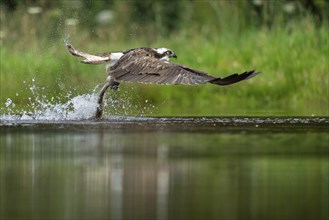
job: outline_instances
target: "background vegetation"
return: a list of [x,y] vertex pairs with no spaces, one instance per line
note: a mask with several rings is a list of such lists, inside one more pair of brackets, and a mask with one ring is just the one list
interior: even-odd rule
[[[329,6],[328,1],[303,0],[299,1],[271,1],[261,0],[239,1],[220,0],[216,1],[120,1],[90,0],[25,1],[7,0],[0,3],[1,17],[0,41],[1,51],[0,76],[1,82],[0,95],[1,113],[6,112],[6,102],[8,98],[13,100],[17,110],[26,108],[29,98],[38,94],[49,100],[53,97],[64,102],[68,97],[68,92],[71,96],[92,92],[96,85],[101,85],[105,79],[104,66],[81,65],[78,60],[67,53],[63,43],[63,38],[68,35],[72,44],[83,51],[94,52],[111,51],[143,46],[154,47],[167,47],[173,49],[179,57],[176,62],[220,76],[252,69],[256,69],[264,73],[252,79],[229,87],[220,87],[212,85],[192,86],[167,86],[122,84],[120,91],[115,94],[108,93],[107,99],[116,99],[119,107],[109,114],[138,114],[142,113],[148,115],[186,115],[219,116],[223,115],[270,116],[274,115],[329,116],[328,12]],[[122,109],[137,106],[128,111]]]

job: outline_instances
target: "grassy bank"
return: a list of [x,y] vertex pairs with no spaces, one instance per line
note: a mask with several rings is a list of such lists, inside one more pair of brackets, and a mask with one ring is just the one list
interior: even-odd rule
[[[191,86],[167,86],[122,84],[115,98],[122,101],[129,99],[130,105],[136,105],[142,108],[146,103],[157,107],[145,114],[160,115],[255,115],[259,116],[282,115],[292,115],[307,116],[316,115],[329,116],[329,97],[328,56],[329,52],[327,24],[317,28],[310,20],[306,19],[289,27],[281,27],[270,29],[252,29],[239,33],[232,33],[228,32],[207,38],[203,35],[194,35],[190,32],[181,32],[157,39],[151,43],[134,37],[129,40],[118,42],[108,42],[100,40],[89,41],[87,37],[76,35],[71,36],[72,43],[78,48],[84,51],[97,52],[143,46],[160,47],[164,46],[173,49],[178,56],[178,60],[173,61],[220,76],[225,76],[235,72],[256,69],[264,73],[256,77],[241,83],[225,87],[211,85]],[[65,49],[62,39],[38,43],[36,39],[30,39],[31,48],[15,49],[15,42],[1,44],[1,100],[2,114],[5,110],[4,105],[8,97],[12,99],[16,105],[16,109],[25,108],[29,97],[33,96],[30,87],[34,84],[40,93],[48,98],[59,97],[64,99],[68,92],[76,95],[89,92],[98,84],[103,84],[105,77],[104,67],[80,64],[77,58],[70,56]],[[140,109],[136,108],[127,114],[136,115]],[[121,110],[117,114],[123,114]]]

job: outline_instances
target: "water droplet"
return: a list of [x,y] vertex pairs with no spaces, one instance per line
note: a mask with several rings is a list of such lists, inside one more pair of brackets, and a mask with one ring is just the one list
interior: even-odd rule
[[8,98],[5,103],[5,106],[8,107],[14,102],[9,98]]

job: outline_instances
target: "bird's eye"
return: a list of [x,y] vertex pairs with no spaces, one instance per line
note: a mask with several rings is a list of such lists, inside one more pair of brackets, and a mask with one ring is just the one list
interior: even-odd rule
[[166,55],[170,55],[172,53],[170,51],[166,51],[165,53]]

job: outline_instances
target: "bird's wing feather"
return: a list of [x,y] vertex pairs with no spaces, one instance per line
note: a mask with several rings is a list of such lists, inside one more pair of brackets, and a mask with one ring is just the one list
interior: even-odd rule
[[73,56],[75,56],[84,58],[85,59],[80,62],[87,64],[101,64],[106,62],[110,60],[110,53],[99,54],[95,54],[95,55],[82,52],[76,49],[72,46],[68,40],[69,39],[64,39],[67,49]]
[[116,81],[123,82],[136,82],[143,83],[166,84],[179,84],[194,85],[206,83],[208,82],[214,84],[223,86],[233,84],[238,82],[255,76],[260,73],[254,70],[245,72],[241,74],[236,73],[223,78],[212,76],[202,71],[190,68],[183,65],[173,63],[160,60],[150,56],[145,56],[142,51],[132,51],[124,55],[113,68],[108,68],[108,73],[115,78]]
[[236,73],[228,76],[224,78],[217,78],[210,81],[208,82],[210,83],[223,86],[233,84],[243,80],[251,78],[261,73],[254,70],[250,70],[252,71],[246,71],[240,74]]
[[177,64],[160,60],[150,56],[140,56],[129,53],[124,55],[114,67],[109,70],[109,74],[114,77],[116,81],[135,82],[145,83],[166,84],[183,84],[192,85],[206,83],[217,78],[200,71],[191,69],[182,65]]

